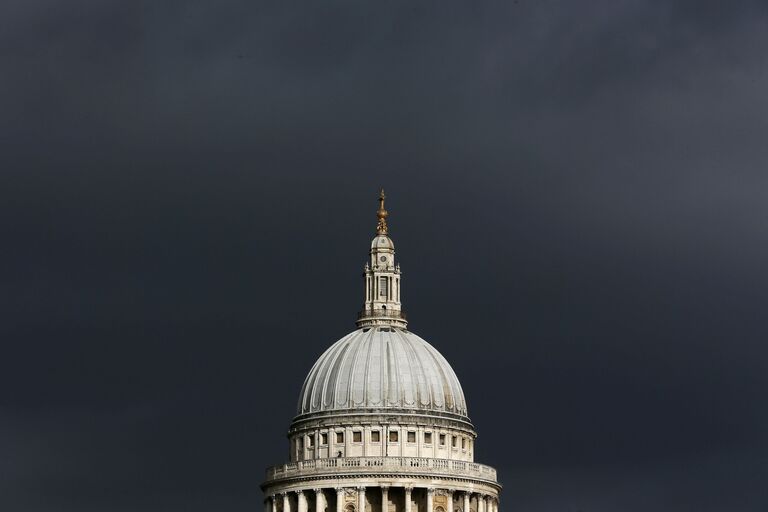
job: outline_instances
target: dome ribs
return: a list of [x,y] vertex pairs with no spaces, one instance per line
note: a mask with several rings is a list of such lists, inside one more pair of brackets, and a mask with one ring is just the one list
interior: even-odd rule
[[[339,366],[335,363],[347,351],[349,346],[348,341],[349,336],[347,336],[344,343],[334,344],[329,351],[330,353],[328,358],[329,364],[327,364],[323,381],[322,400],[318,410],[324,410],[328,408],[333,408],[335,399],[335,387]],[[333,387],[329,387],[330,382],[334,383]]]
[[298,410],[299,416],[336,411],[366,410],[371,412],[387,410],[399,410],[415,412],[420,410],[459,416],[468,420],[463,392],[457,377],[447,361],[432,345],[413,333],[396,327],[378,326],[354,331],[334,344],[320,356],[309,372],[302,387]]
[[436,349],[430,345],[425,340],[425,347],[426,351],[430,357],[433,364],[433,368],[439,375],[441,385],[433,390],[433,396],[439,396],[440,400],[435,400],[435,406],[442,410],[453,411],[453,407],[452,388],[450,382],[450,378],[443,370],[442,365],[447,363],[440,360],[439,354]]
[[412,376],[414,376],[416,397],[415,402],[419,405],[426,408],[431,409],[432,407],[431,393],[429,392],[429,388],[426,384],[426,379],[425,370],[418,350],[406,336],[402,336],[398,332],[398,336],[403,340],[404,344],[411,355],[409,367]]

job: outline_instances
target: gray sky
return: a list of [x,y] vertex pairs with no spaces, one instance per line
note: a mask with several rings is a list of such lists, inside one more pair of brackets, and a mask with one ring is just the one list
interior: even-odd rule
[[0,506],[5,512],[258,510],[263,468],[286,460],[286,433],[303,379],[320,352],[351,330],[362,301],[361,271],[375,226],[377,189],[387,189],[391,231],[404,273],[403,298],[412,329],[444,353],[462,382],[479,436],[475,458],[500,470],[503,509],[524,512],[761,512],[768,509],[768,356],[766,323],[768,239],[768,5],[764,2],[666,1],[343,2],[7,1],[0,3],[0,330]]

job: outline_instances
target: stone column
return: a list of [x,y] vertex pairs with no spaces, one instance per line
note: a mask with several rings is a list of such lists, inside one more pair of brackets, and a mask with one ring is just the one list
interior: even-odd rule
[[405,512],[410,512],[412,511],[411,502],[411,497],[412,487],[405,487],[404,492],[405,490]]
[[343,511],[344,489],[340,487],[336,488],[336,512],[343,512]]
[[365,512],[366,508],[365,494],[365,490],[366,488],[361,486],[357,488],[358,492],[358,512]]
[[291,512],[289,496],[287,492],[283,492],[282,494],[283,498],[283,508],[282,512]]
[[447,512],[453,512],[454,510],[454,503],[453,505],[454,494],[453,490],[449,489],[447,491],[446,489],[447,503]]
[[382,485],[381,488],[381,495],[382,507],[381,512],[387,512],[389,511],[388,502],[388,486],[386,485]]
[[267,512],[271,512],[272,507],[271,504],[271,497],[267,497],[264,501],[264,511]]
[[464,503],[463,512],[470,512],[470,493],[468,492],[464,492]]
[[271,500],[271,512],[278,512],[277,503],[277,496],[274,494],[270,496]]
[[434,489],[428,487],[427,492],[427,512],[433,512],[434,508]]
[[325,507],[323,491],[321,488],[314,488],[315,496],[315,512],[323,512]]
[[298,499],[298,512],[308,512],[308,505],[306,497],[304,494],[303,490],[299,490],[297,491],[296,491]]

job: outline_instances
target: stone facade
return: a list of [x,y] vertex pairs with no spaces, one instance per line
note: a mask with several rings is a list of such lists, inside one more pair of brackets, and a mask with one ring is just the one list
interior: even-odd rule
[[262,488],[265,494],[265,512],[498,512],[500,487],[493,468],[474,462],[474,448],[477,435],[468,417],[463,392],[451,367],[434,347],[408,330],[400,299],[401,270],[394,258],[394,245],[388,235],[387,216],[382,191],[378,213],[377,234],[371,245],[370,260],[364,267],[365,302],[358,319],[358,329],[329,348],[312,368],[303,386],[297,413],[288,432],[289,462],[268,469]]

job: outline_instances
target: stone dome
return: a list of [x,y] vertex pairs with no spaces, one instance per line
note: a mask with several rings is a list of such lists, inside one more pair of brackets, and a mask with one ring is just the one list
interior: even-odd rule
[[356,330],[339,340],[321,355],[308,374],[301,390],[297,412],[299,417],[335,411],[342,413],[373,412],[399,412],[434,415],[458,416],[468,422],[466,402],[460,383],[449,363],[438,351],[423,339],[407,330],[395,327],[381,326]]
[[394,250],[394,244],[392,240],[389,236],[385,235],[378,235],[372,239],[371,246],[371,250],[383,249],[387,249]]

